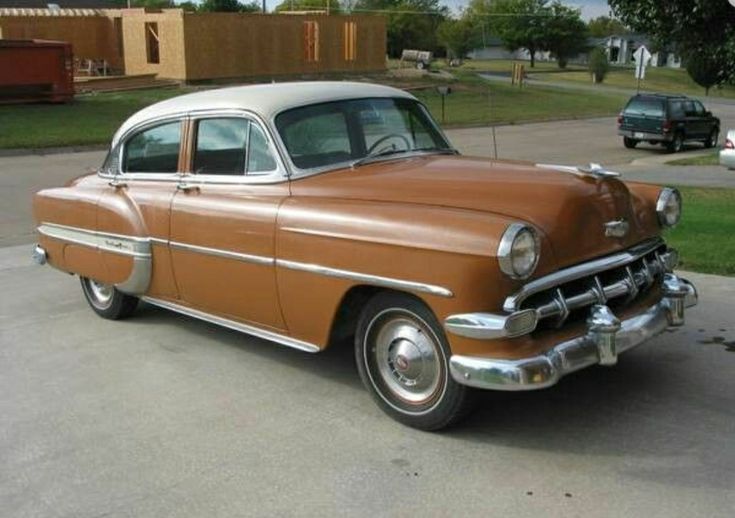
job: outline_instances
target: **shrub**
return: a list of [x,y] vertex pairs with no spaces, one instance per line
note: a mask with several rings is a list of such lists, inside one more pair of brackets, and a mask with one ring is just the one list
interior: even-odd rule
[[609,70],[609,65],[606,53],[602,48],[595,48],[590,52],[589,59],[589,70],[594,82],[597,83],[602,83]]

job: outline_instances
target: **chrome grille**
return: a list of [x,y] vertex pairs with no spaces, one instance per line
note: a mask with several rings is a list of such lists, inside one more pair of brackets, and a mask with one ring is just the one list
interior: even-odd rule
[[675,266],[677,258],[676,251],[667,249],[661,238],[645,242],[623,252],[561,270],[552,274],[533,281],[525,286],[517,293],[507,299],[503,308],[510,312],[528,309],[536,309],[540,325],[544,327],[560,327],[575,314],[588,314],[588,309],[595,304],[618,305],[626,305],[643,296],[655,285],[660,284],[664,274]]

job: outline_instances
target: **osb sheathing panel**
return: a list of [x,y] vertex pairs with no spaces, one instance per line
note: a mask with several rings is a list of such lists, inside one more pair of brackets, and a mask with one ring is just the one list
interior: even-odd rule
[[[385,18],[373,16],[330,16],[254,15],[223,13],[186,13],[184,17],[186,56],[186,79],[193,80],[295,74],[303,74],[348,71],[369,71],[385,69],[386,37]],[[319,26],[319,61],[307,62],[305,58],[304,22],[315,21]],[[344,24],[351,21],[357,23],[357,55],[355,61],[345,61],[344,56]]]
[[75,58],[84,59],[105,59],[112,68],[122,68],[122,49],[120,44],[113,17],[97,16],[51,16],[47,17],[31,16],[13,16],[11,17],[0,17],[0,25],[2,29],[2,38],[7,39],[41,39],[62,41],[71,43]]
[[[122,18],[122,28],[124,48],[125,70],[127,75],[156,73],[159,77],[185,80],[186,76],[186,69],[184,53],[184,35],[183,12],[179,10],[165,11],[161,13],[146,13],[140,10],[129,13],[124,12]],[[158,24],[159,48],[160,64],[148,63],[148,57],[146,47],[146,29],[144,25],[150,21]]]

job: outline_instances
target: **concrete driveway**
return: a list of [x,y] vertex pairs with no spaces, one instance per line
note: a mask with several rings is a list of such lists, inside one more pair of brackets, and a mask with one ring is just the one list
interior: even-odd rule
[[145,305],[130,321],[103,321],[85,306],[77,279],[29,262],[29,246],[0,248],[0,499],[3,517],[101,517],[330,516],[513,516],[730,517],[735,506],[735,333],[732,318],[735,280],[691,274],[701,291],[702,304],[689,313],[687,326],[626,354],[616,368],[591,368],[564,379],[556,388],[534,393],[481,393],[478,412],[458,428],[442,433],[423,433],[399,425],[382,414],[359,384],[349,343],[316,356],[302,353]]

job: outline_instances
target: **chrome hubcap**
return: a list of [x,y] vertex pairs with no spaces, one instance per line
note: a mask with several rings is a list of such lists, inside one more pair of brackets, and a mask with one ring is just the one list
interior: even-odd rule
[[377,373],[385,386],[398,398],[412,404],[421,404],[430,399],[440,387],[441,377],[441,365],[437,351],[438,346],[422,327],[410,318],[398,316],[384,322],[375,333],[372,351],[374,364],[377,368]]
[[109,305],[112,299],[114,292],[114,287],[111,285],[98,282],[90,279],[88,282],[89,289],[92,296],[97,304],[102,307],[105,307]]

